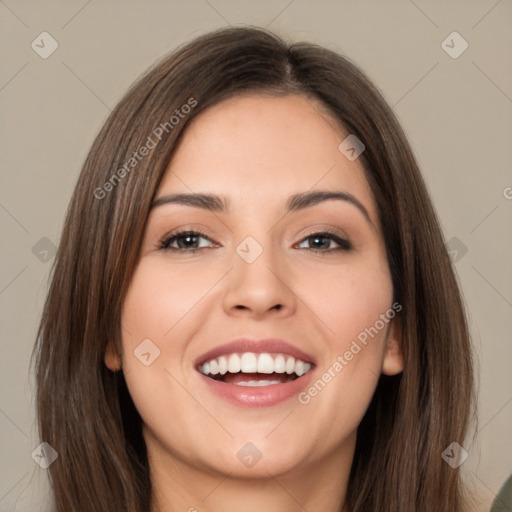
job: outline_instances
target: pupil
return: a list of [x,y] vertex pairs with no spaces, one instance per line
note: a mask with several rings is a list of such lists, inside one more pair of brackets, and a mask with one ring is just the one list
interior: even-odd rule
[[[315,243],[319,240],[325,240],[325,237],[321,236],[317,236],[313,237],[313,239]],[[325,248],[325,241],[323,245]],[[322,243],[320,243],[320,246],[322,246]],[[327,244],[328,246],[328,241]],[[318,249],[318,244],[317,247]]]
[[[190,241],[190,239],[198,238],[194,235],[185,235],[183,236],[182,236],[181,240],[185,240]],[[190,245],[185,244],[185,248],[190,247]],[[194,244],[193,244],[194,246],[196,245]]]

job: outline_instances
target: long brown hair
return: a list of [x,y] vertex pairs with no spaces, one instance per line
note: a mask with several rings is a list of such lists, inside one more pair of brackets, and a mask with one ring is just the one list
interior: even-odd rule
[[381,377],[371,403],[359,427],[346,504],[351,512],[459,512],[464,509],[460,470],[451,468],[440,455],[452,441],[463,445],[474,408],[473,367],[468,328],[458,285],[433,206],[406,137],[388,104],[367,77],[345,57],[310,43],[289,44],[261,28],[226,28],[202,36],[181,47],[153,67],[134,84],[112,112],[91,147],[70,202],[34,351],[36,367],[38,428],[41,438],[58,451],[58,458],[49,468],[57,512],[149,511],[151,492],[147,455],[141,431],[141,421],[127,390],[122,371],[112,373],[103,362],[108,343],[121,350],[121,309],[137,260],[151,203],[177,142],[191,120],[206,108],[234,95],[250,92],[273,94],[300,94],[320,101],[348,132],[356,135],[366,147],[361,158],[378,207],[394,289],[394,300],[404,306],[400,315],[405,363],[402,375]]

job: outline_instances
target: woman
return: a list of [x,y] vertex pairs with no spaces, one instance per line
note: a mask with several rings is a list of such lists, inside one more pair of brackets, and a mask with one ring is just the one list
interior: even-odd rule
[[49,468],[57,512],[85,511],[272,510],[455,512],[466,510],[459,465],[473,405],[473,372],[468,330],[461,298],[434,209],[403,131],[379,92],[355,65],[329,50],[305,43],[288,45],[274,35],[257,28],[230,28],[207,34],[178,49],[138,80],[110,115],[91,148],[70,203],[36,346],[38,421],[41,436],[59,455]]

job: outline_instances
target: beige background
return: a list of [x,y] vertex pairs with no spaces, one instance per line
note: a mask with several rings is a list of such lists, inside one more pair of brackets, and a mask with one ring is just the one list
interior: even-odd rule
[[[46,473],[30,456],[38,444],[34,423],[32,378],[28,374],[29,359],[42,307],[51,260],[41,261],[52,256],[49,240],[57,245],[67,204],[88,148],[109,112],[132,81],[152,63],[178,45],[203,32],[226,25],[251,24],[267,27],[291,40],[304,39],[341,51],[363,68],[393,106],[410,139],[437,208],[447,242],[468,248],[456,264],[470,318],[481,374],[478,436],[476,446],[466,445],[470,457],[463,465],[482,501],[479,510],[485,511],[512,469],[512,343],[512,187],[512,114],[512,1],[354,1],[268,0],[256,2],[227,0],[159,1],[28,1],[0,0],[1,68],[0,81],[1,133],[1,158],[0,219],[2,234],[0,285],[1,328],[0,369],[0,511],[48,511]],[[441,42],[455,30],[470,44],[467,50],[454,60],[442,49]],[[50,33],[60,46],[51,56],[44,60],[30,46],[42,31]]]

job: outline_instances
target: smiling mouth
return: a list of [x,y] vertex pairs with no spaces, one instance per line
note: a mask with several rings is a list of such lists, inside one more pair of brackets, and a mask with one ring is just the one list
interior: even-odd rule
[[231,354],[214,358],[198,366],[198,371],[202,374],[211,379],[233,385],[253,387],[261,387],[287,383],[296,380],[305,375],[311,370],[313,364],[282,353],[277,354],[245,352]]

